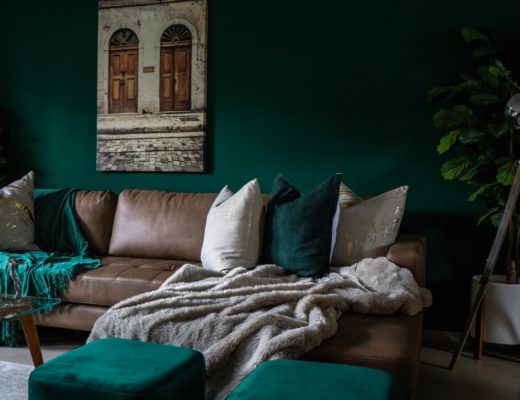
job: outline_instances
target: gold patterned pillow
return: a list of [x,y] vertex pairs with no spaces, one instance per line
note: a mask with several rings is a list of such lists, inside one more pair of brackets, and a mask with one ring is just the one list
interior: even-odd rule
[[0,189],[0,251],[9,252],[15,252],[38,249],[34,242],[35,237],[34,218],[34,201],[33,197],[34,187],[34,174],[31,172],[22,178]]
[[363,199],[355,193],[347,186],[342,182],[340,185],[339,198],[339,206],[343,208],[346,208],[351,207],[363,201]]
[[339,200],[341,207],[336,239],[331,264],[337,266],[344,266],[351,265],[365,258],[373,258],[386,255],[389,248],[396,240],[404,211],[408,186],[403,186],[364,201],[359,201],[360,198],[351,191],[349,199],[355,198],[357,200],[349,202],[350,206]]

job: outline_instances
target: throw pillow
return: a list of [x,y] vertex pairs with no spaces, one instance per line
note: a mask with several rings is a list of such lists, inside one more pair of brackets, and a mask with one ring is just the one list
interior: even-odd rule
[[34,202],[33,198],[34,186],[34,174],[31,172],[22,178],[4,187],[0,191],[0,251],[9,252],[17,252],[38,249],[34,242],[35,237],[34,218]]
[[307,194],[302,194],[280,174],[275,180],[267,208],[266,230],[264,250],[264,258],[266,262],[271,262],[280,266],[303,277],[320,276],[328,271],[330,260],[333,220],[337,207],[341,175],[336,175],[330,178]]
[[355,193],[347,186],[342,182],[340,185],[339,198],[339,206],[343,208],[345,208],[350,207],[362,202],[363,200],[362,198]]
[[373,258],[386,255],[389,248],[396,240],[404,211],[408,186],[403,186],[348,207],[342,205],[341,209],[336,242],[332,258],[331,264],[337,266],[346,266],[354,264],[364,258]]
[[221,271],[238,267],[253,268],[257,265],[261,253],[265,218],[265,209],[259,184],[257,178],[244,186],[237,193],[233,193],[228,187],[224,187],[214,202],[208,214],[207,218],[201,255],[201,260],[204,268]]

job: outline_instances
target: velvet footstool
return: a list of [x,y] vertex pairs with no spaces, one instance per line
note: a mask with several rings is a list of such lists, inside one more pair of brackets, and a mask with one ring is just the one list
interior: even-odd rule
[[228,396],[226,400],[285,400],[289,399],[308,400],[401,400],[405,399],[404,387],[393,376],[386,372],[370,368],[341,364],[336,364],[289,360],[276,360],[266,362],[260,365]]
[[203,400],[205,391],[205,362],[201,353],[188,349],[165,345],[113,338],[95,341],[57,357],[41,365],[32,372],[29,379],[29,400],[125,400],[129,399],[166,400]]

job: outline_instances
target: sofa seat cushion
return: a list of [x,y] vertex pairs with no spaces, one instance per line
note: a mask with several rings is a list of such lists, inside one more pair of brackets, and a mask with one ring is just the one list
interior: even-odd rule
[[[102,258],[103,267],[98,269],[81,273],[72,280],[67,291],[62,295],[62,299],[67,302],[107,306],[111,306],[122,300],[135,295],[156,289],[180,267],[188,262],[180,260],[165,260],[108,256]],[[196,265],[200,264],[189,262]]]
[[423,314],[421,313],[413,317],[398,315],[385,316],[381,315],[366,315],[346,313],[338,321],[338,331],[333,337],[325,341],[319,346],[302,357],[304,360],[335,363],[345,363],[381,369],[391,373],[398,378],[406,386],[409,397],[413,395],[416,383],[420,355],[422,323]]

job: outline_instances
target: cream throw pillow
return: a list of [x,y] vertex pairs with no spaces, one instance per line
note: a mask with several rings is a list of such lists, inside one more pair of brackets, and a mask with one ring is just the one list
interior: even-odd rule
[[[396,240],[404,211],[408,186],[403,186],[364,201],[351,191],[345,192],[349,202],[341,198],[341,188],[339,201],[341,208],[336,241],[333,253],[331,264],[337,266],[346,266],[354,264],[364,258],[373,258],[386,255],[389,248]],[[345,206],[348,202],[349,206]]]
[[237,193],[233,193],[228,186],[224,187],[214,202],[208,214],[206,224],[203,244],[201,252],[201,260],[204,268],[222,271],[237,267],[254,268],[257,264],[261,253],[264,230],[265,209],[259,184],[257,178],[244,186]]
[[17,252],[38,249],[34,242],[35,238],[34,215],[34,201],[33,197],[34,189],[34,174],[31,172],[22,178],[0,189],[0,251],[9,252]]

